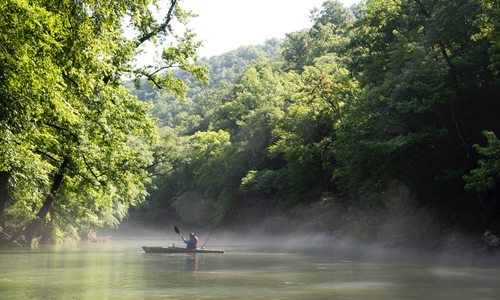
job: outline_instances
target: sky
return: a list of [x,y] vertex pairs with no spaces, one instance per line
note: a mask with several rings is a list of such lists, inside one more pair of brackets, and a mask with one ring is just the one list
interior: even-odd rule
[[[244,45],[258,45],[271,38],[284,38],[285,34],[310,27],[312,24],[310,20],[310,11],[316,7],[320,7],[325,0],[185,0],[181,2],[181,7],[192,11],[199,16],[190,20],[188,27],[193,28],[204,45],[198,52],[200,57],[208,57],[221,54],[235,49]],[[358,1],[355,0],[341,0],[347,7]]]
[[[198,51],[199,58],[214,56],[222,54],[246,45],[262,45],[266,40],[274,38],[283,39],[285,34],[311,27],[312,23],[310,19],[312,9],[321,7],[325,0],[184,0],[179,3],[183,9],[189,10],[198,15],[189,21],[188,26],[196,32],[198,40],[202,41],[203,45]],[[151,44],[146,44],[142,54],[137,57],[136,64],[141,65],[147,65],[156,60],[158,50]],[[348,7],[359,0],[339,0]]]

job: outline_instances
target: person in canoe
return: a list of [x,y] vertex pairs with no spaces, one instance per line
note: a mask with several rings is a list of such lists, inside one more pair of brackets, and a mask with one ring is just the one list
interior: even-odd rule
[[185,242],[186,246],[186,248],[191,249],[196,249],[198,244],[198,238],[194,233],[190,233],[189,236],[191,238],[187,239],[184,239],[184,237],[182,237],[184,242]]

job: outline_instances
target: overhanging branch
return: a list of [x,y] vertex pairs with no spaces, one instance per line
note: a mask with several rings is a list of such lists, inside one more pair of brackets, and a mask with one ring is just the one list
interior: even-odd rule
[[136,42],[136,47],[138,47],[142,44],[158,34],[165,31],[170,24],[172,20],[174,12],[174,10],[177,4],[178,0],[171,0],[170,3],[170,7],[165,18],[164,22],[150,32],[148,33],[144,33]]

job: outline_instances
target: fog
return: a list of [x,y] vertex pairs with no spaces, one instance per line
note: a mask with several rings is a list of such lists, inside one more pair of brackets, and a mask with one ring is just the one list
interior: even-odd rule
[[[486,252],[480,247],[457,247],[456,242],[458,234],[454,234],[451,242],[444,241],[441,248],[435,249],[428,249],[424,247],[400,246],[393,246],[376,243],[365,243],[347,235],[336,236],[330,233],[316,232],[305,233],[301,231],[282,233],[266,233],[260,226],[246,232],[235,232],[228,229],[204,229],[200,227],[184,225],[179,225],[180,233],[186,237],[193,231],[199,238],[199,246],[205,245],[206,249],[224,249],[226,253],[248,251],[256,252],[293,253],[312,253],[320,255],[330,255],[343,256],[347,259],[418,263],[435,266],[451,266],[489,268],[497,268],[500,264],[500,256]],[[161,230],[138,226],[129,226],[114,230],[108,230],[103,232],[110,235],[112,241],[119,243],[131,242],[148,246],[170,246],[185,247],[182,239],[174,230],[174,223]]]
[[[38,248],[24,251],[5,251],[0,253],[0,264],[6,276],[0,281],[0,299],[207,299],[385,299],[449,299],[458,300],[481,299],[498,299],[500,295],[500,270],[498,258],[494,256],[463,251],[439,249],[423,250],[416,247],[398,247],[362,242],[345,234],[318,231],[277,233],[266,230],[267,226],[250,226],[245,232],[240,228],[206,228],[178,223],[164,226],[161,230],[129,224],[116,230],[103,230],[98,234],[111,236],[97,243],[81,242],[74,245],[43,245]],[[183,246],[182,238],[173,230],[175,224],[184,236],[193,231],[199,236],[200,244],[210,249],[224,249],[225,253],[145,253],[141,246]]]

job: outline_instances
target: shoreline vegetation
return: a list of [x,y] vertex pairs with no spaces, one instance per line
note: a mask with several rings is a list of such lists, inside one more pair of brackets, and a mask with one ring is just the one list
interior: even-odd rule
[[[385,198],[385,203],[376,207],[359,206],[350,208],[333,197],[324,196],[322,200],[305,205],[298,205],[292,208],[277,208],[266,204],[254,205],[240,210],[224,223],[214,227],[196,223],[187,223],[178,219],[176,224],[182,224],[181,228],[190,228],[203,236],[212,235],[216,238],[223,237],[229,241],[234,240],[236,244],[240,241],[260,241],[273,240],[279,245],[296,247],[299,242],[305,246],[342,248],[371,247],[399,251],[413,251],[428,253],[466,254],[476,256],[498,257],[500,250],[499,236],[492,232],[484,232],[466,231],[441,224],[434,211],[424,207],[420,208],[412,207],[409,201],[404,209],[394,206],[398,199]],[[156,225],[136,223],[132,220],[127,220],[117,229],[106,229],[105,234],[123,236],[141,236],[153,232],[153,236],[169,236],[173,225]]]
[[[469,248],[486,253],[498,253],[500,230],[500,42],[500,5],[494,0],[366,0],[348,8],[338,1],[329,0],[311,12],[312,26],[254,46],[245,46],[216,57],[197,59],[196,50],[200,44],[192,31],[176,32],[172,22],[186,23],[193,15],[181,9],[177,0],[170,0],[163,20],[155,21],[151,1],[126,0],[119,6],[92,1],[9,1],[1,3],[0,54],[0,246],[23,246],[99,237],[100,228],[139,223],[150,228],[162,228],[174,222],[196,228],[230,228],[242,234],[259,231],[269,234],[319,233],[376,245],[424,249]],[[131,63],[147,41],[158,42],[173,39],[163,50],[162,60],[153,66],[138,67]],[[121,34],[125,18],[138,34],[128,39]]]

